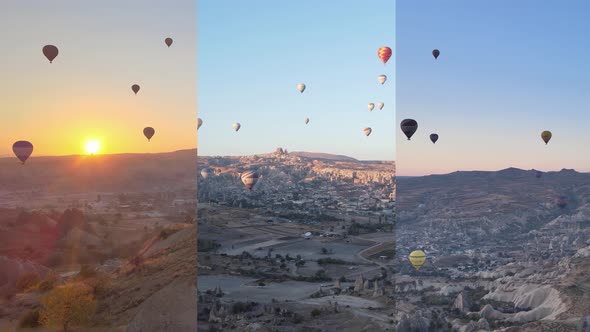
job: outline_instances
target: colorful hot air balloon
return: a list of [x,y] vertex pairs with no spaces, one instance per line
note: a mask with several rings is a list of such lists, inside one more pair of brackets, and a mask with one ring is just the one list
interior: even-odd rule
[[306,117],[304,120],[305,124],[308,124],[310,120],[308,120],[310,119]]
[[140,86],[136,84],[133,84],[131,88],[134,93],[137,94],[139,92],[140,88]]
[[440,51],[438,49],[434,49],[432,52],[432,56],[433,55],[436,60],[440,54]]
[[379,75],[378,77],[378,81],[380,84],[384,84],[387,79],[387,76],[385,75]]
[[367,137],[371,134],[372,130],[370,127],[367,127],[363,129],[363,131],[366,137],[367,135]]
[[297,86],[298,91],[301,93],[303,93],[306,88],[306,85],[302,83],[299,83]]
[[426,260],[426,254],[421,250],[416,250],[411,252],[408,258],[413,267],[418,271],[422,265],[423,265]]
[[43,47],[42,51],[46,58],[52,63],[52,62],[57,56],[59,52],[58,48],[56,46],[52,45],[47,45]]
[[435,141],[437,141],[439,137],[438,134],[437,134],[434,133],[430,135],[430,140],[431,140],[433,144],[437,142]]
[[165,39],[165,43],[169,48],[172,44],[173,42],[173,39],[169,37]]
[[372,111],[373,110],[375,106],[374,103],[369,103],[368,106],[369,111]]
[[208,168],[205,168],[201,170],[201,174],[204,179],[207,179],[210,175],[214,173],[212,169]]
[[153,136],[154,136],[155,132],[154,128],[150,127],[146,127],[143,129],[143,133],[146,138],[147,138],[149,142]]
[[418,125],[416,121],[412,119],[404,119],[401,123],[400,127],[408,139],[409,140],[416,131],[418,127]]
[[541,137],[542,139],[545,143],[546,144],[550,141],[552,137],[552,133],[549,131],[544,131],[541,133]]
[[12,148],[14,153],[16,156],[22,163],[24,165],[26,160],[29,158],[33,151],[33,146],[30,142],[26,141],[18,141],[14,143]]
[[383,109],[384,105],[384,103],[383,102],[379,102],[378,101],[377,106],[381,111]]
[[232,127],[233,127],[233,129],[237,132],[241,127],[241,125],[240,124],[236,122],[237,123],[234,123]]
[[379,48],[377,53],[379,57],[383,63],[384,64],[388,61],[392,54],[392,49],[386,46],[385,46]]
[[202,127],[203,122],[201,118],[198,118],[198,129],[199,129],[201,125]]
[[243,183],[246,187],[247,189],[251,190],[258,181],[260,177],[260,175],[255,171],[251,170],[245,172],[241,175],[241,179]]

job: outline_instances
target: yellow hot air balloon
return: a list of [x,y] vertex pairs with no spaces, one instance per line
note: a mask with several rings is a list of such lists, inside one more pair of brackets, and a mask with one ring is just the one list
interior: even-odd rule
[[415,250],[410,253],[409,257],[408,257],[410,262],[416,270],[419,270],[420,268],[426,260],[426,254],[421,250]]

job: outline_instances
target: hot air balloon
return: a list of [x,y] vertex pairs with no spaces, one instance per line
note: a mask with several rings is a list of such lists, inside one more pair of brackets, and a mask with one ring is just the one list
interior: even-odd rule
[[440,51],[438,49],[434,49],[432,52],[432,56],[433,55],[436,60],[440,54]]
[[201,125],[202,127],[203,122],[201,118],[198,118],[198,129],[199,129]]
[[434,133],[430,135],[430,140],[431,140],[433,144],[437,142],[435,141],[437,141],[439,137],[438,134],[437,134]]
[[306,85],[302,83],[301,83],[297,85],[297,88],[300,93],[303,93],[306,88]]
[[201,170],[201,174],[204,179],[207,179],[210,175],[214,173],[212,169],[208,168],[205,168]]
[[535,173],[536,178],[541,178],[543,173],[543,172],[537,170]]
[[373,110],[375,106],[374,103],[370,103],[368,104],[368,108],[371,112]]
[[57,56],[59,52],[58,48],[56,46],[52,45],[47,45],[43,47],[42,51],[46,58],[52,63],[52,62]]
[[255,171],[251,170],[245,172],[241,175],[241,179],[243,183],[246,187],[247,189],[251,190],[258,181],[260,177],[260,175]]
[[363,129],[364,133],[367,137],[371,134],[372,130],[370,127],[367,127]]
[[412,119],[404,119],[401,123],[400,127],[408,139],[409,140],[416,131],[418,127],[418,125],[416,121]]
[[549,131],[544,131],[541,133],[541,137],[542,139],[545,143],[546,144],[550,141],[552,137],[552,133]]
[[16,156],[22,163],[24,165],[26,160],[29,158],[33,151],[33,146],[30,142],[26,141],[18,141],[14,143],[12,148],[14,153]]
[[561,208],[563,209],[564,208],[567,206],[567,197],[562,195],[560,195],[556,197],[556,205]]
[[237,123],[234,123],[232,127],[233,127],[233,128],[236,132],[240,129],[241,125],[240,124],[236,122]]
[[408,258],[413,267],[418,271],[420,268],[424,263],[426,259],[426,254],[421,250],[416,250],[411,252]]
[[379,75],[378,77],[378,81],[380,84],[384,84],[387,79],[387,76],[385,75]]
[[143,129],[143,133],[146,138],[147,138],[149,142],[153,136],[154,136],[155,132],[154,128],[150,127],[146,127]]
[[392,54],[392,52],[391,48],[385,46],[379,48],[377,53],[379,57],[383,63],[384,64],[388,61]]
[[137,94],[140,89],[140,86],[136,84],[133,84],[131,88],[134,93]]
[[169,37],[165,39],[165,43],[169,48],[172,44],[173,42],[173,39]]
[[310,120],[308,120],[310,119],[306,117],[304,120],[305,124],[308,124]]
[[379,102],[378,101],[377,106],[381,111],[383,109],[384,105],[384,103],[383,102]]

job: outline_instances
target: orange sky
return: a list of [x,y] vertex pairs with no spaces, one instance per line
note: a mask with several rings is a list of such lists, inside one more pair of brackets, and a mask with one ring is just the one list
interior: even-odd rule
[[[163,152],[196,147],[196,3],[188,0],[177,1],[174,6],[168,6],[157,0],[121,2],[113,0],[89,3],[69,0],[56,3],[12,3],[0,13],[0,37],[5,45],[0,63],[0,155],[12,155],[12,143],[18,140],[30,140],[35,148],[33,155],[64,155],[85,153],[84,144],[89,138],[101,141],[101,153],[126,153]],[[61,51],[51,65],[41,52],[45,44],[55,44]],[[155,127],[156,133],[149,144],[142,131],[145,126]],[[131,84],[139,84],[142,88],[136,96],[131,90]],[[168,35],[175,40],[169,49],[163,42]]]

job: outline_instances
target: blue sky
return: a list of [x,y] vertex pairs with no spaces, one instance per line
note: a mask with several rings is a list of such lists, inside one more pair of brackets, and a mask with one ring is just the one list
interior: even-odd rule
[[[397,56],[397,127],[403,118],[414,118],[420,125],[412,141],[407,141],[401,131],[397,132],[397,170],[399,175],[413,175],[451,172],[457,170],[495,170],[513,166],[527,169],[556,170],[563,168],[573,168],[579,171],[590,171],[590,156],[587,149],[590,136],[590,40],[587,35],[590,30],[590,2],[581,0],[559,1],[507,0],[485,1],[457,0],[431,0],[427,1],[397,1],[397,44],[394,52]],[[546,147],[539,135],[545,129],[553,131],[553,138]],[[433,131],[440,135],[439,141],[433,146],[428,137]],[[441,56],[435,61],[431,54],[433,48],[441,49]]]
[[[211,1],[198,2],[197,33],[198,115],[205,121],[198,134],[199,155],[245,155],[270,152],[280,146],[291,151],[306,151],[342,154],[361,159],[395,160],[395,52],[385,67],[377,57],[377,49],[385,45],[395,48],[395,5],[393,1],[343,1],[337,2],[308,0],[300,1]],[[383,110],[368,111],[367,103],[385,102]],[[384,73],[389,77],[384,86],[379,84],[376,77]],[[297,83],[305,83],[308,87],[302,95],[296,89]],[[374,130],[368,138],[363,135],[363,127],[370,127]],[[243,125],[239,132],[233,132],[232,125],[236,121]],[[304,117],[310,117],[310,122],[306,127]]]

